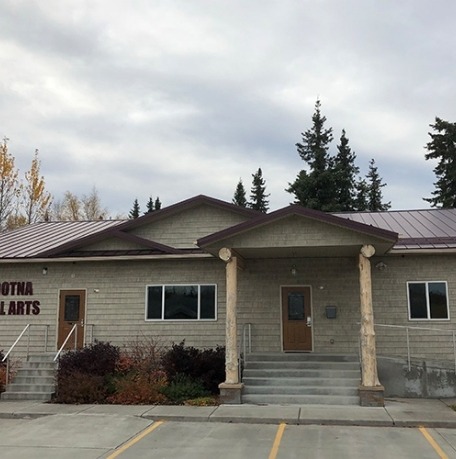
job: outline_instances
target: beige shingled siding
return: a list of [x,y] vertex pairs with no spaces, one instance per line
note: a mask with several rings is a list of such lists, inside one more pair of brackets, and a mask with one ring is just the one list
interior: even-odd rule
[[[225,338],[225,264],[217,259],[191,260],[119,261],[100,262],[48,263],[48,275],[42,275],[43,264],[0,265],[0,281],[33,281],[34,295],[30,298],[41,301],[40,315],[20,316],[0,315],[0,349],[6,350],[27,323],[50,325],[50,346],[55,350],[58,298],[59,289],[87,289],[87,334],[91,335],[92,325],[95,338],[121,345],[142,336],[153,337],[167,345],[185,339],[188,345],[203,347],[223,345]],[[254,351],[281,351],[281,323],[280,286],[306,285],[311,287],[312,297],[314,350],[318,352],[356,353],[358,349],[359,295],[357,257],[341,258],[276,259],[246,260],[245,269],[238,272],[239,302],[238,308],[239,336],[244,323],[252,323],[252,342]],[[374,314],[376,323],[441,328],[447,330],[456,329],[456,278],[453,256],[415,256],[397,257],[389,256],[372,260]],[[146,284],[215,283],[218,288],[218,317],[217,321],[163,322],[148,322],[144,321]],[[448,282],[451,321],[408,321],[406,281],[426,281],[438,280]],[[440,332],[431,336],[426,332],[420,332],[411,337],[412,357],[426,356],[430,359],[451,358],[452,347],[451,336]],[[378,353],[385,356],[406,355],[404,332],[377,330]],[[32,330],[32,349],[41,350],[44,339],[44,328],[35,326]],[[328,320],[325,316],[326,305],[337,306],[337,318]],[[382,259],[388,267],[383,271],[376,269],[375,264]],[[0,296],[0,300],[7,302],[17,298]],[[297,276],[291,276],[291,265],[297,268]]]
[[286,218],[270,224],[225,240],[224,244],[228,247],[244,248],[249,247],[314,247],[347,245],[349,246],[366,244],[369,238],[358,233],[342,228],[298,216],[293,215]]
[[150,239],[156,242],[178,248],[182,248],[195,247],[195,241],[198,239],[218,231],[242,222],[246,220],[246,217],[237,213],[226,211],[217,207],[206,205],[183,211],[176,215],[172,215],[166,218],[156,221],[152,224],[143,226],[132,231],[132,234],[142,237]]
[[[93,327],[94,338],[120,345],[142,336],[153,337],[165,345],[185,339],[188,346],[207,347],[224,344],[225,294],[224,284],[225,278],[224,264],[217,260],[162,260],[157,261],[123,262],[106,262],[48,263],[48,275],[42,276],[42,264],[4,265],[0,267],[0,279],[7,281],[25,280],[33,282],[34,292],[33,299],[41,301],[41,311],[39,315],[22,316],[4,315],[0,316],[0,348],[6,351],[27,323],[38,324],[49,324],[49,337],[50,349],[56,349],[56,332],[59,289],[86,289],[87,295],[86,334],[89,339]],[[188,284],[205,283],[217,283],[219,303],[217,321],[171,321],[161,322],[145,321],[145,307],[146,285],[164,283]],[[38,350],[38,341],[44,344],[44,333],[33,342],[32,348]],[[0,297],[1,300],[6,301],[29,298],[8,296]],[[24,351],[26,343],[25,338],[19,347]]]

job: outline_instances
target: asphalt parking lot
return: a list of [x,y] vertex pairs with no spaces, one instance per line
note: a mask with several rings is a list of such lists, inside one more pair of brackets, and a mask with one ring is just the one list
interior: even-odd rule
[[273,424],[256,424],[205,422],[154,421],[136,416],[128,415],[90,414],[78,413],[74,414],[57,414],[38,418],[0,419],[0,458],[5,459],[67,459],[71,458],[104,459],[180,458],[191,459],[241,459],[330,458],[342,459],[346,458],[355,459],[368,457],[372,459],[396,458],[405,459],[456,458],[456,429],[442,428],[345,426]]

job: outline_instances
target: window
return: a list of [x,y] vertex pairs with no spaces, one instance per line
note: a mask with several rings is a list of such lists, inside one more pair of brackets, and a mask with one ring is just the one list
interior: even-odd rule
[[430,319],[449,319],[448,306],[447,282],[408,282],[408,292],[409,314],[409,319],[419,319],[423,320]]
[[153,285],[147,287],[146,300],[146,320],[216,320],[216,285]]

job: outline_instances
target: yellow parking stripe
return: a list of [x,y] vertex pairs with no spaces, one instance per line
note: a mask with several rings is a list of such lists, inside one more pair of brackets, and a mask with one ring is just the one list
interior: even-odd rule
[[113,459],[117,457],[129,448],[138,442],[154,430],[164,423],[164,421],[157,421],[137,435],[130,440],[121,447],[113,452],[114,453],[107,457],[107,459]]
[[271,451],[269,455],[269,459],[275,459],[277,456],[282,437],[286,426],[286,423],[281,423],[278,428],[274,442]]
[[441,459],[448,459],[448,457],[429,433],[424,427],[420,427],[419,429],[428,442],[429,442],[436,452]]

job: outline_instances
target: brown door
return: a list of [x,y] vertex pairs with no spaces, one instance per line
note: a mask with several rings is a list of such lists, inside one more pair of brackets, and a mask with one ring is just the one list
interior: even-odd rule
[[83,348],[84,338],[85,297],[86,295],[84,290],[63,290],[60,292],[59,313],[58,342],[58,348],[60,348],[75,324],[77,325],[76,329],[70,337],[65,346],[66,349],[74,349],[76,340],[76,348]]
[[310,292],[310,287],[282,287],[282,312],[283,334],[283,351],[312,351],[312,327]]

